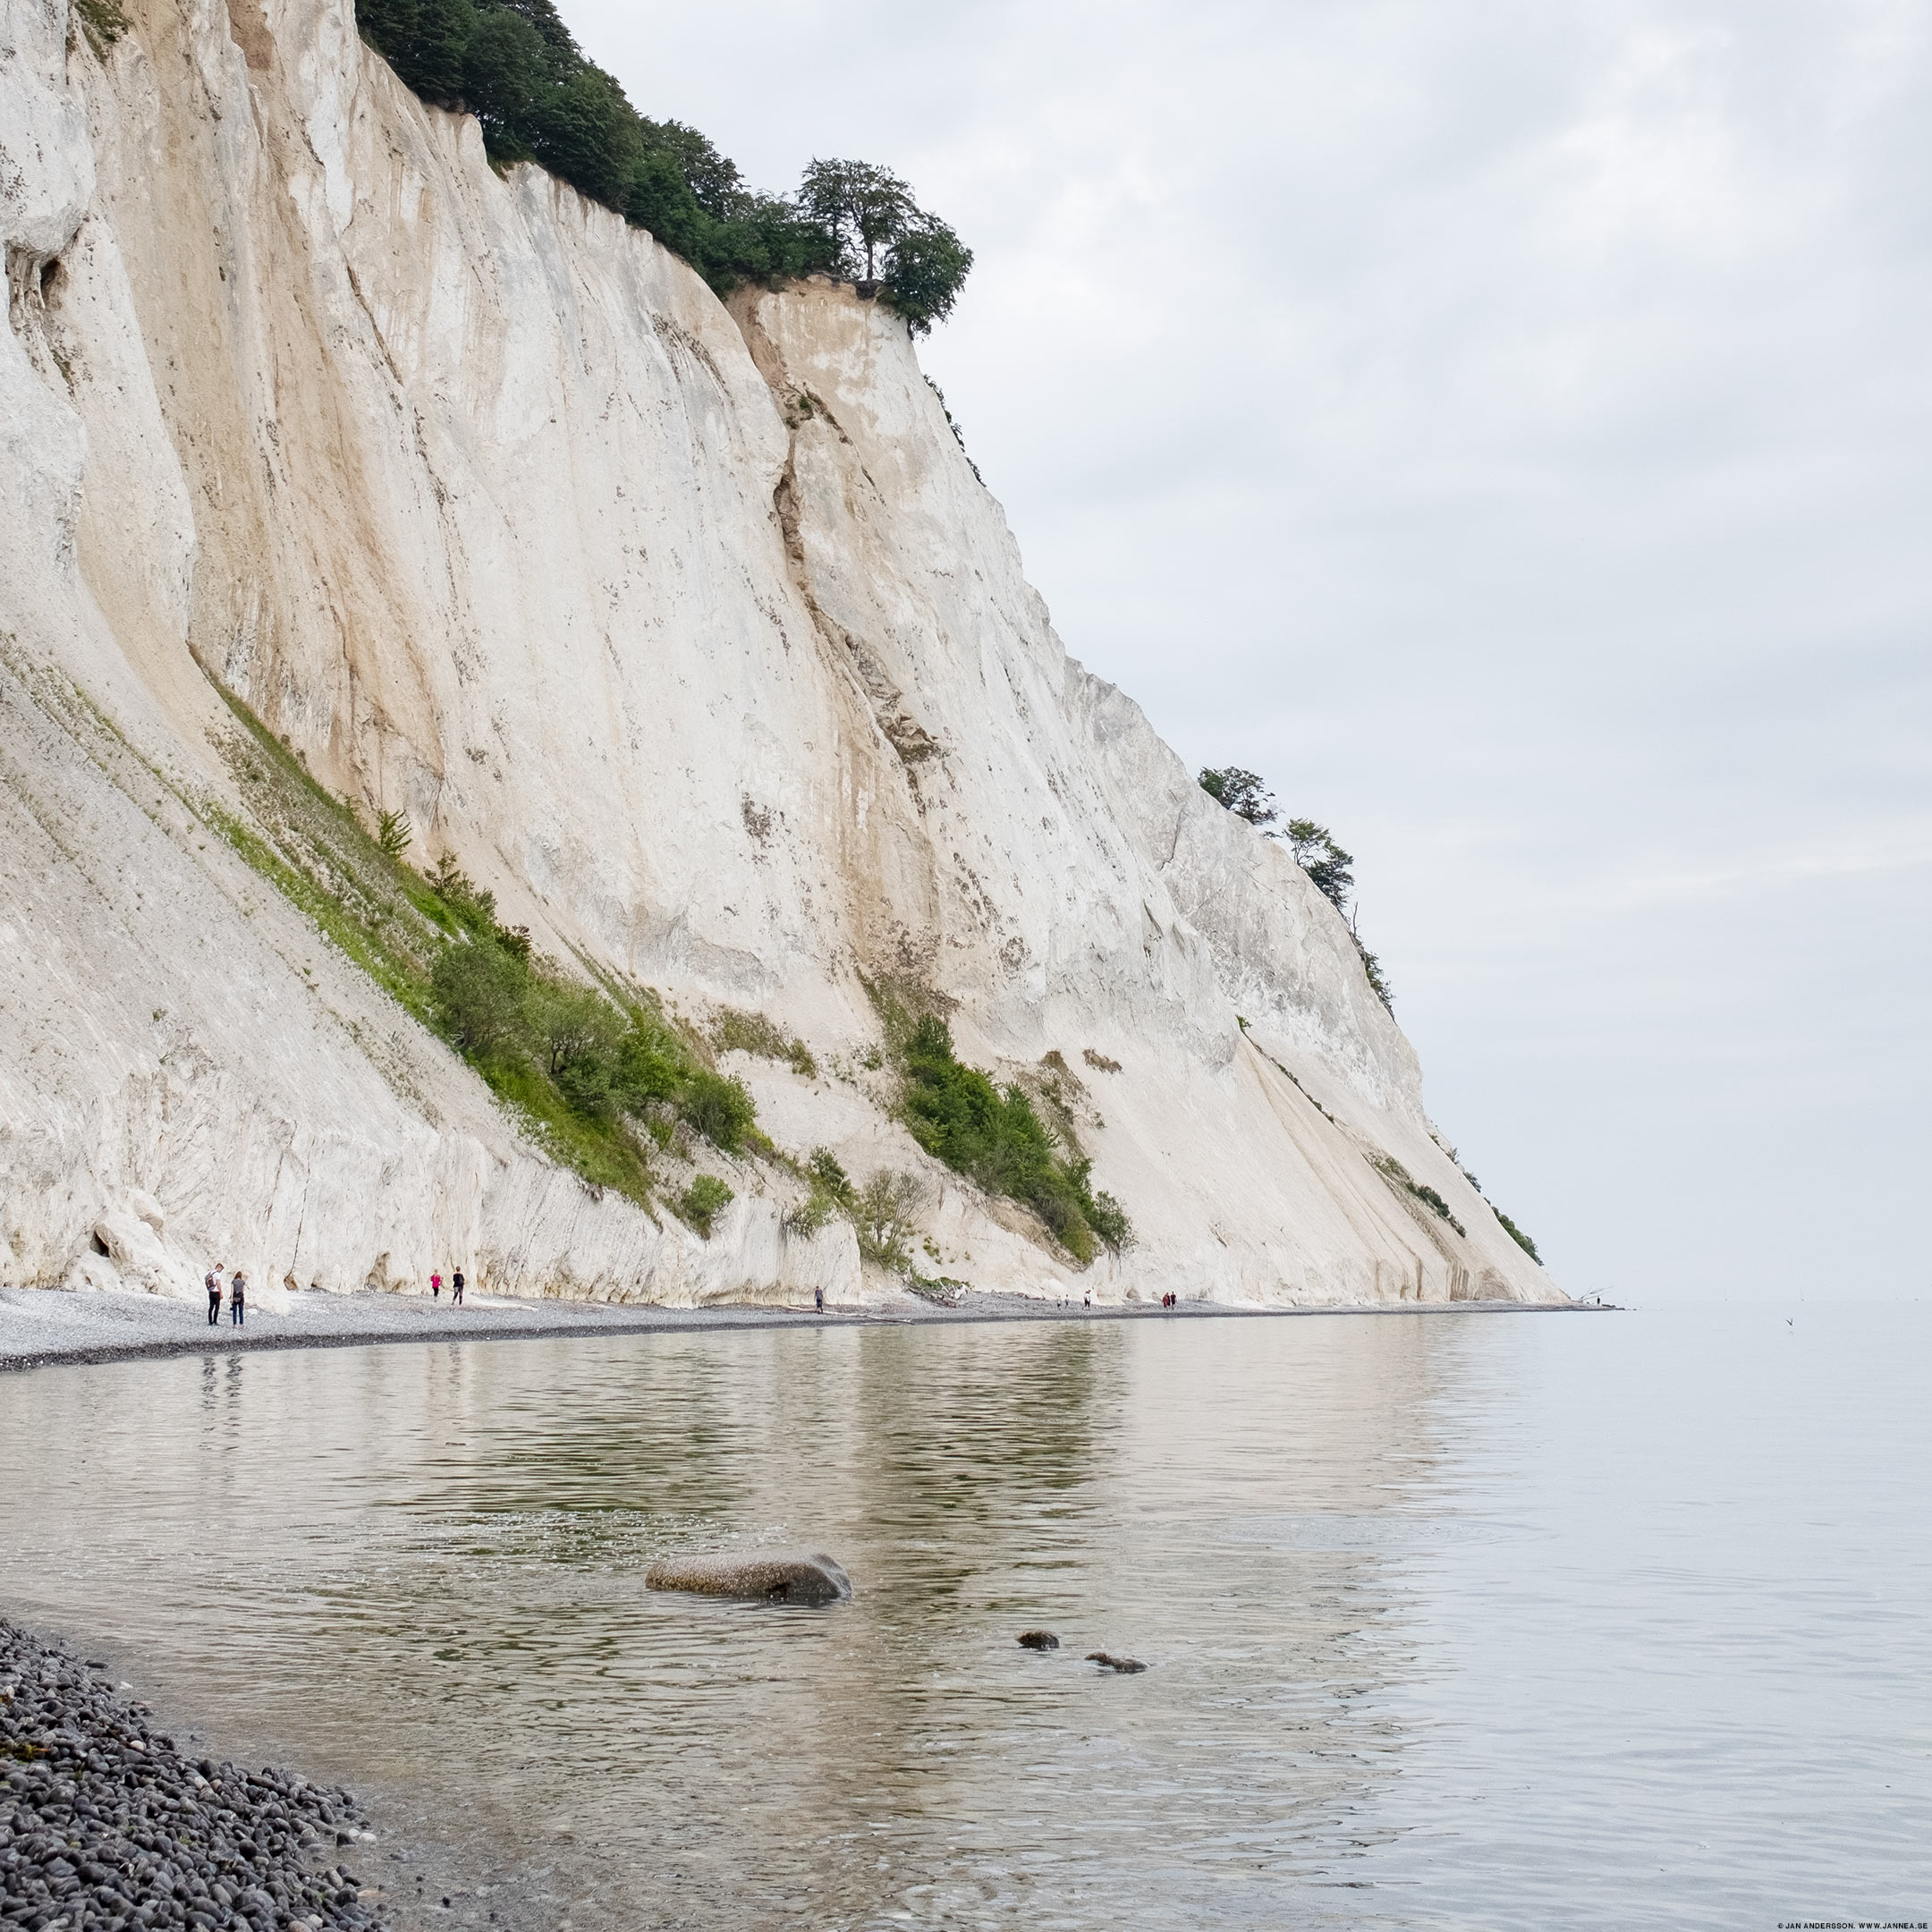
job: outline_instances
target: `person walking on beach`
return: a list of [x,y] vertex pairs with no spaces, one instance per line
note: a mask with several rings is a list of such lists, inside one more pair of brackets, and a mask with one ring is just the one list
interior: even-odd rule
[[217,1263],[204,1279],[208,1296],[208,1325],[211,1326],[218,1325],[223,1292],[221,1276],[225,1264]]
[[430,1278],[433,1300],[439,1300],[442,1283],[442,1278],[439,1272],[432,1272]]
[[232,1277],[230,1285],[231,1326],[245,1326],[246,1280],[244,1272],[239,1267]]
[[463,1305],[465,1281],[463,1274],[460,1267],[453,1271],[452,1279],[453,1299],[453,1308]]

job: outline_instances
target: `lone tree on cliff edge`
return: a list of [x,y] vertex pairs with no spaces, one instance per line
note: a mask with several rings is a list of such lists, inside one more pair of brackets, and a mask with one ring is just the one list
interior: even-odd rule
[[915,334],[924,334],[949,314],[974,258],[948,225],[918,207],[909,184],[886,168],[859,161],[814,159],[803,173],[797,205],[804,218],[828,233],[838,245],[840,271],[869,291],[877,286]]
[[[805,213],[834,234],[855,280],[877,281],[877,254],[908,231],[919,214],[909,185],[885,167],[857,161],[813,159],[803,174],[799,199]],[[857,273],[860,252],[863,255],[863,275]]]

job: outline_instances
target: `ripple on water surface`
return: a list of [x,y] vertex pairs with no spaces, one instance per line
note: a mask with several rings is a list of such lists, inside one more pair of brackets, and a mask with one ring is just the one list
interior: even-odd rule
[[[545,1871],[576,1926],[936,1923],[1071,1927],[1772,1925],[1784,1917],[1927,1916],[1931,1549],[1923,1505],[1932,1435],[1919,1383],[1932,1325],[1914,1308],[1806,1312],[1804,1337],[1766,1314],[1352,1319],[759,1332],[216,1357],[9,1377],[0,1409],[0,1597],[104,1641],[219,1741],[375,1791],[408,1793],[480,1862]],[[647,1591],[644,1571],[667,1553],[768,1545],[827,1549],[852,1572],[854,1600],[826,1610],[775,1608]],[[1085,1661],[1100,1649],[1150,1665],[1123,1677]],[[1044,1655],[1013,1642],[1036,1625],[1063,1638]]]

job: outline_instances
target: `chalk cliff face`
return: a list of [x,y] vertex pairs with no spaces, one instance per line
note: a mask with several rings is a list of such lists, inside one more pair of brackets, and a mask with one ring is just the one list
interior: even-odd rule
[[[461,1063],[387,998],[207,826],[207,801],[242,815],[219,677],[337,792],[411,815],[421,852],[452,852],[547,949],[659,987],[693,1019],[721,1004],[758,1010],[811,1045],[821,1073],[733,1056],[777,1145],[928,1176],[926,1223],[946,1272],[988,1289],[1265,1301],[1558,1299],[1429,1132],[1413,1052],[1368,987],[1343,924],[1287,857],[1203,795],[1131,701],[1069,660],[894,318],[827,282],[718,301],[675,257],[532,167],[494,174],[473,121],[424,108],[357,39],[347,0],[131,0],[129,31],[98,53],[61,0],[0,0],[0,184],[11,325],[0,338],[0,1279],[183,1291],[217,1258],[275,1284],[407,1284],[456,1257],[501,1290],[676,1301],[867,1293],[850,1229],[788,1235],[784,1174],[747,1164],[708,1242],[551,1165]],[[865,979],[886,976],[945,997],[962,1057],[1011,1075],[1056,1052],[1096,1179],[1132,1213],[1139,1244],[1080,1274],[1024,1216],[927,1162],[896,1121]],[[1464,1234],[1370,1164],[1387,1156],[1444,1198]]]

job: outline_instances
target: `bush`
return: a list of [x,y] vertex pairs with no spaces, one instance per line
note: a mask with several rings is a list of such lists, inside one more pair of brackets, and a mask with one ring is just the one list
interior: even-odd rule
[[1431,1209],[1438,1217],[1447,1222],[1459,1236],[1466,1236],[1466,1229],[1454,1216],[1446,1201],[1432,1186],[1416,1182],[1400,1161],[1391,1155],[1385,1154],[1370,1157],[1370,1164],[1396,1187]]
[[817,1237],[837,1214],[836,1205],[824,1193],[814,1190],[804,1202],[792,1208],[783,1218],[782,1226],[787,1234],[807,1239]]
[[605,1123],[613,1121],[620,1108],[614,1080],[612,1062],[600,1055],[571,1060],[553,1074],[555,1083],[572,1112],[588,1120]]
[[817,1235],[835,1216],[854,1216],[859,1198],[848,1175],[830,1150],[820,1147],[812,1153],[804,1170],[811,1190],[806,1201],[794,1208],[784,1219],[786,1232],[806,1237]]
[[1492,1210],[1504,1228],[1531,1259],[1540,1265],[1540,1256],[1536,1243],[1504,1214],[1492,1205]]
[[641,1115],[652,1103],[670,1099],[677,1093],[685,1073],[685,1062],[678,1042],[664,1030],[634,1021],[615,1050],[612,1085],[617,1102],[626,1111]]
[[526,1037],[525,1002],[530,981],[527,970],[489,939],[474,939],[446,945],[436,957],[430,976],[431,992],[438,1019],[451,1039],[467,1055],[481,1058],[516,1049]]
[[1102,1191],[1093,1196],[1085,1211],[1094,1232],[1110,1250],[1117,1253],[1132,1246],[1135,1239],[1131,1221],[1125,1211],[1111,1194]]
[[525,1008],[531,1035],[546,1063],[546,1071],[555,1077],[589,1062],[601,1070],[605,1087],[608,1088],[619,1045],[626,1031],[624,1016],[600,993],[591,987],[551,978],[534,979]]
[[445,853],[427,880],[449,923],[458,930],[494,938],[498,936],[494,894],[479,886],[461,869],[453,854]]
[[675,1202],[678,1213],[707,1240],[711,1236],[713,1217],[734,1198],[733,1191],[719,1177],[699,1173]]
[[814,1151],[808,1163],[808,1169],[816,1191],[823,1192],[843,1210],[850,1212],[854,1207],[856,1197],[853,1185],[844,1169],[829,1149],[821,1147]]
[[875,1175],[857,1197],[852,1212],[861,1256],[877,1265],[902,1275],[911,1267],[911,1239],[917,1231],[912,1216],[924,1191],[913,1175],[901,1172],[883,1171]]
[[755,1103],[741,1081],[699,1069],[688,1074],[675,1100],[681,1118],[724,1152],[737,1154],[756,1119]]
[[767,1016],[726,1007],[720,1010],[712,1026],[711,1041],[717,1052],[742,1051],[756,1056],[787,1062],[803,1077],[817,1078],[817,1062],[803,1040],[795,1037],[789,1040]]

